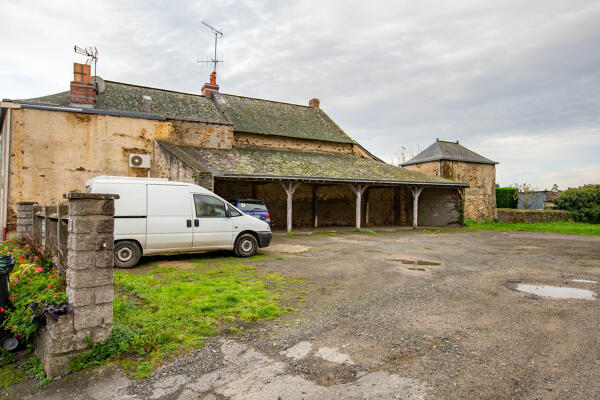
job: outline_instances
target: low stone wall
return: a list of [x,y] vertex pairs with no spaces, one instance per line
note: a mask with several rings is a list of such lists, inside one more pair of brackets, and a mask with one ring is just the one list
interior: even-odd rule
[[[114,294],[113,283],[114,201],[119,195],[88,193],[70,193],[64,196],[68,201],[68,235],[67,244],[68,252],[66,266],[66,291],[68,302],[73,308],[73,312],[59,317],[57,322],[47,317],[46,324],[35,334],[35,353],[41,361],[48,377],[53,378],[68,372],[70,359],[88,348],[88,339],[95,343],[100,342],[108,338],[112,330],[113,318],[113,300]],[[29,221],[34,203],[19,203],[18,223],[21,227],[19,237],[33,236],[33,225]]]
[[497,218],[499,222],[508,223],[517,223],[521,222],[530,223],[544,222],[563,221],[572,222],[573,218],[571,213],[567,211],[557,210],[534,210],[512,209],[497,209]]

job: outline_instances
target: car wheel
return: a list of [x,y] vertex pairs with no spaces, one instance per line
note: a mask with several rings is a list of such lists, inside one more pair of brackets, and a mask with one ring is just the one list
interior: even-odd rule
[[139,261],[141,257],[141,250],[138,245],[138,244],[132,241],[120,241],[115,244],[114,249],[114,266],[117,268],[131,268],[135,266]]
[[258,248],[258,243],[255,237],[251,234],[243,234],[237,238],[235,243],[234,250],[236,256],[241,257],[249,257],[255,254]]

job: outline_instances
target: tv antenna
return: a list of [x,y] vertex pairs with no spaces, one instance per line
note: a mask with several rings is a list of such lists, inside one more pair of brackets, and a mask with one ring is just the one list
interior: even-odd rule
[[223,37],[223,33],[222,31],[215,28],[203,21],[201,21],[201,23],[210,29],[214,35],[215,39],[214,46],[214,58],[213,58],[209,60],[198,60],[197,63],[212,63],[213,65],[213,71],[216,71],[217,65],[219,63],[223,63],[223,60],[218,60],[217,55],[217,45],[218,39]]
[[88,57],[85,63],[91,65],[93,62],[94,68],[94,75],[97,76],[96,70],[96,66],[98,58],[98,51],[96,47],[92,47],[82,48],[76,45],[74,47],[74,51],[78,54]]

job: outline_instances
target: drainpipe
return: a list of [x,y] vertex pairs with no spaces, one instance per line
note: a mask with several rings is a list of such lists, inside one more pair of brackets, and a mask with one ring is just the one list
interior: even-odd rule
[[10,152],[12,120],[12,106],[7,107],[6,122],[7,129],[3,134],[7,136],[3,138],[4,144],[4,163],[3,168],[4,178],[3,187],[2,210],[1,223],[2,221],[2,241],[6,241],[7,231],[7,216],[9,175],[10,161]]

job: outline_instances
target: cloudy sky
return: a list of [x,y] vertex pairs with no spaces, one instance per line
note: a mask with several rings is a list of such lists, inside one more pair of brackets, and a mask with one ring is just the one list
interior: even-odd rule
[[106,79],[199,94],[202,83],[206,81],[211,69],[196,62],[211,55],[213,40],[201,20],[224,30],[225,36],[219,44],[219,57],[225,61],[217,73],[222,92],[303,104],[311,97],[319,97],[323,109],[350,135],[385,161],[397,160],[404,150],[409,155],[423,149],[437,139],[458,140],[469,148],[500,163],[497,168],[497,181],[502,185],[527,182],[541,189],[557,184],[562,188],[600,181],[600,1],[588,1],[373,1],[143,1],[16,1],[0,0],[0,98],[26,98],[67,90],[72,76],[72,62],[85,60],[73,53],[73,45],[96,46],[99,50],[98,74]]

